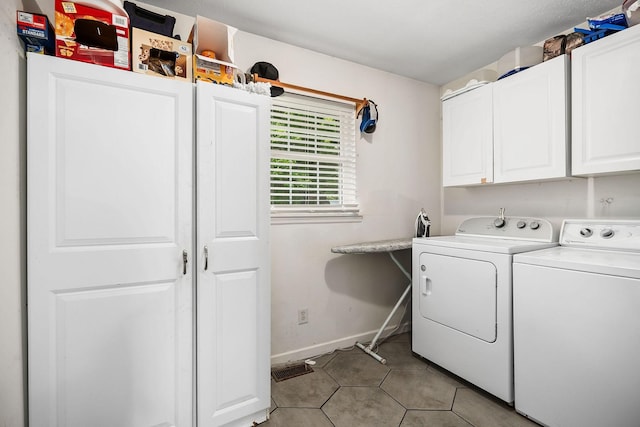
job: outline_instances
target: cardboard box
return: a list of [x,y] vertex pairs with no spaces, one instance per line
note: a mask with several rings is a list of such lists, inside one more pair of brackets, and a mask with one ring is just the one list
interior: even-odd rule
[[190,43],[184,42],[165,36],[147,31],[137,28],[132,28],[131,40],[132,38],[131,48],[133,71],[140,73],[151,75],[160,76],[191,82],[192,80],[192,48]]
[[[237,29],[207,18],[198,15],[189,39],[193,44],[193,73],[194,81],[199,79],[221,84],[233,85],[235,72],[237,68],[234,64],[233,39]],[[215,59],[205,55],[208,52],[215,52]]]
[[55,13],[56,56],[121,69],[130,69],[129,36],[129,18],[123,8],[107,0],[93,0],[69,1],[55,0]]
[[46,15],[35,14],[22,11],[17,11],[17,34],[24,43],[26,51],[39,53],[53,55],[55,50],[55,44],[54,31]]

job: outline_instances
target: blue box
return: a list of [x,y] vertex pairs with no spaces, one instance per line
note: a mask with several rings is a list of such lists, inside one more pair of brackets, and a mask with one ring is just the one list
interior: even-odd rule
[[55,38],[53,28],[48,20],[47,16],[23,11],[17,11],[17,34],[24,43],[26,51],[46,54],[51,55],[55,55]]

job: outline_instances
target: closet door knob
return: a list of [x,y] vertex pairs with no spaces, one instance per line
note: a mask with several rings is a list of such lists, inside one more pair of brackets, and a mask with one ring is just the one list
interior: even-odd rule
[[205,272],[208,268],[208,248],[205,244],[204,249],[204,253],[205,259],[204,268]]

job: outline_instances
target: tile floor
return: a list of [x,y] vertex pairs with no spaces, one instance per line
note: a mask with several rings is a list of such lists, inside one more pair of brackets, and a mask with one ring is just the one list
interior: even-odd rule
[[412,354],[410,332],[391,337],[381,345],[378,353],[387,359],[387,365],[382,365],[357,348],[346,351],[339,351],[317,358],[314,372],[279,382],[272,381],[272,404],[270,420],[260,425],[266,427],[353,427],[364,426],[397,427],[538,427],[534,423],[516,413],[513,408],[436,366]]

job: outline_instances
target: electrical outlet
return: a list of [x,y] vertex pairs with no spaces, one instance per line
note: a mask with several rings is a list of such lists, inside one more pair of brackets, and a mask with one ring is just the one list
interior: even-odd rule
[[298,323],[299,325],[308,323],[308,309],[304,308],[306,309],[299,309],[298,312]]

